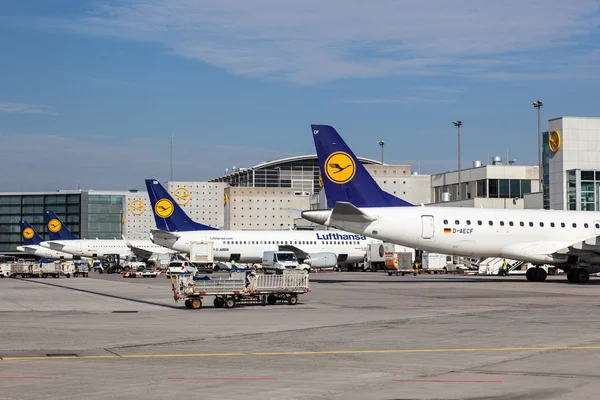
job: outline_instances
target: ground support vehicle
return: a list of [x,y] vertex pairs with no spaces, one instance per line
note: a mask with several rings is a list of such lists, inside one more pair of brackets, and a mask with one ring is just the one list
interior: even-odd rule
[[[39,267],[39,275],[43,278],[51,277],[55,278],[59,278],[62,273],[62,268],[60,262],[40,262]],[[35,268],[37,273],[37,268]]]
[[264,305],[286,300],[291,305],[297,304],[299,294],[310,292],[308,272],[291,270],[279,275],[267,275],[254,272],[246,272],[232,273],[229,278],[203,279],[195,279],[188,275],[173,275],[171,279],[173,293],[175,301],[183,300],[187,308],[198,309],[202,307],[202,299],[206,296],[214,296],[213,305],[218,308],[232,308],[239,304],[258,303]]
[[139,267],[135,270],[133,270],[123,271],[122,274],[123,278],[139,278],[137,277],[146,278],[155,278],[160,275],[163,272],[155,270],[151,268],[143,267]]
[[36,277],[37,275],[34,273],[33,268],[34,263],[28,262],[21,261],[10,263],[10,277],[13,278],[19,276],[22,278]]

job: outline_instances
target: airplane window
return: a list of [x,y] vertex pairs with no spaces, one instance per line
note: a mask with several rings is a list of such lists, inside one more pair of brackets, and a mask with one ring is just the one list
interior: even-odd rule
[[492,226],[493,226],[493,221],[489,221],[489,225]]
[[574,223],[572,224],[573,228],[576,228],[578,226],[576,225],[578,224]]
[[529,226],[532,227],[533,227],[534,223],[533,225],[533,222],[529,222]]
[[470,225],[472,223],[470,222],[472,221],[468,220],[466,221],[467,225]]
[[521,221],[520,224],[521,228],[522,227],[524,226],[524,222]]
[[540,222],[540,227],[544,227],[544,223],[542,222]]
[[455,220],[455,224],[458,225],[460,224],[459,220]]
[[504,226],[504,221],[500,221],[500,225],[503,226]]
[[513,221],[509,221],[509,225],[512,226],[514,225]]
[[478,225],[482,225],[482,221],[480,220],[478,220]]
[[588,228],[589,226],[586,222],[584,225],[584,228]]
[[595,226],[596,228],[600,228],[600,224],[596,223]]
[[561,227],[564,228],[565,227],[565,223],[561,223]]
[[555,227],[555,223],[553,222],[551,222],[550,225],[551,227]]
[[448,220],[444,220],[443,222],[445,226],[446,225],[448,224]]

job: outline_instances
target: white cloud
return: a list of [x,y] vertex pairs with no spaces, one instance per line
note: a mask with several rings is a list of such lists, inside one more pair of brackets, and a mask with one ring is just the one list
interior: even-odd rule
[[8,113],[29,114],[36,114],[57,115],[57,114],[49,110],[49,106],[31,104],[19,103],[12,102],[0,101],[0,112]]
[[311,84],[342,78],[400,75],[483,74],[505,71],[511,67],[516,74],[530,62],[538,63],[549,73],[553,71],[557,62],[564,67],[568,62],[558,62],[557,53],[580,45],[579,38],[593,33],[597,26],[599,3],[595,0],[506,0],[501,2],[466,0],[380,0],[373,2],[358,0],[313,0],[297,1],[267,0],[239,1],[207,0],[129,0],[120,5],[101,3],[83,17],[71,23],[70,28],[87,33],[158,42],[180,56],[196,59],[241,75]]

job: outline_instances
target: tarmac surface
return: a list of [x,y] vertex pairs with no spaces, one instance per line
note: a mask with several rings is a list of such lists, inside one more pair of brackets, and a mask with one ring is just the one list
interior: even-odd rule
[[190,310],[173,300],[169,281],[165,277],[125,279],[118,275],[90,274],[90,278],[30,279],[0,279],[0,399],[163,399],[168,398],[281,399],[597,399],[600,392],[600,279],[593,278],[587,285],[568,284],[564,275],[552,276],[545,283],[530,283],[522,276],[501,277],[436,275],[390,277],[382,273],[325,273],[311,274],[311,293],[300,295],[298,304],[254,305],[218,310],[207,297],[201,310]]

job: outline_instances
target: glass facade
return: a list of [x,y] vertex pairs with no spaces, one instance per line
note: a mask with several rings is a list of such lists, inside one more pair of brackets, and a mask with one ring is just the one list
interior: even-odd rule
[[600,211],[600,171],[590,170],[568,170],[566,182],[567,194],[567,210],[593,211]]
[[0,252],[15,252],[17,246],[22,245],[20,230],[20,221],[24,220],[29,222],[38,234],[45,240],[49,239],[47,235],[47,229],[44,223],[44,211],[49,210],[54,211],[76,237],[80,237],[81,194],[62,194],[32,194],[4,195],[0,196]]
[[88,197],[88,232],[87,237],[91,239],[122,239],[123,200],[124,196],[120,195],[94,195],[90,194]]
[[542,179],[543,197],[543,209],[550,209],[549,179],[549,169],[550,151],[548,143],[548,132],[542,132],[542,163],[543,175]]
[[[467,193],[467,183],[463,183],[463,192],[466,195],[460,196],[464,199],[476,197],[479,198],[523,198],[525,194],[531,193],[532,181],[521,179],[485,179],[476,181],[474,187],[477,193]],[[456,198],[458,184],[436,187],[434,191],[434,202],[442,202],[442,194],[445,192],[450,193],[451,199]]]

